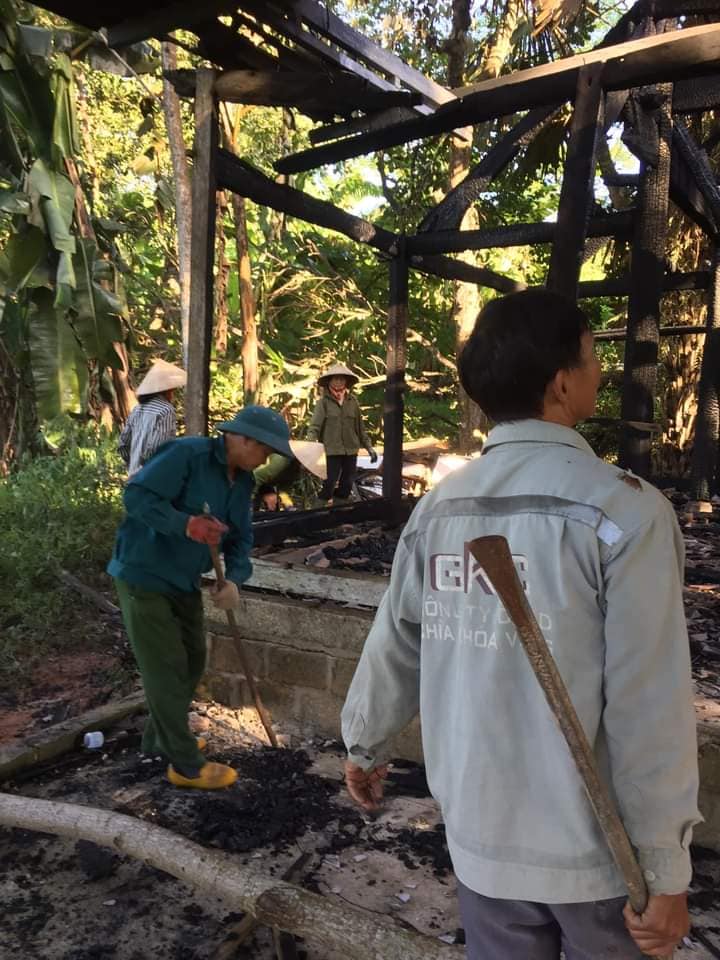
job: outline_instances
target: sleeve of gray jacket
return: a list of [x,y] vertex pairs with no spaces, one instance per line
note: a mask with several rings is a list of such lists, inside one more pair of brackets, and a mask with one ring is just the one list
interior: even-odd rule
[[693,825],[701,821],[697,806],[698,782],[696,729],[688,641],[682,597],[684,546],[671,506],[661,503],[655,516],[621,542],[605,568],[606,638],[605,690],[606,702],[603,720],[609,746],[611,774],[623,821],[635,848],[651,894],[674,894],[686,891],[691,878],[690,846]]
[[422,573],[422,559],[409,550],[404,537],[399,543],[395,554],[389,587],[378,609],[376,617],[367,639],[342,712],[342,733],[351,761],[368,770],[386,759],[386,744],[391,737],[400,732],[419,710]]

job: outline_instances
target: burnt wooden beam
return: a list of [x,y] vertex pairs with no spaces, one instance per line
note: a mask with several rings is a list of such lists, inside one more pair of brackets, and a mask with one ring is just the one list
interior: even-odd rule
[[671,159],[670,198],[683,213],[706,233],[712,236],[716,231],[714,219],[697,182],[677,143],[674,138],[672,148]]
[[152,8],[145,14],[127,19],[105,30],[108,46],[115,48],[131,45],[151,37],[160,37],[180,27],[190,28],[223,13],[231,13],[236,5],[230,0],[209,0],[205,3],[199,4],[190,0],[183,0],[163,6]]
[[716,231],[720,221],[720,190],[717,184],[716,176],[710,165],[707,156],[694,139],[687,127],[681,119],[676,119],[673,134],[673,144],[677,146],[705,203],[709,209],[709,218]]
[[454,129],[525,110],[573,100],[580,69],[592,63],[604,62],[603,87],[608,90],[624,89],[713,71],[720,56],[720,24],[710,24],[630,41],[507,75],[475,85],[456,101],[438,109],[431,115],[337,143],[307,150],[281,159],[274,165],[280,173],[294,173],[416,140],[449,132]]
[[[692,335],[702,335],[706,334],[706,328],[701,325],[679,325],[675,326],[663,326],[659,327],[659,337],[670,337]],[[626,340],[627,334],[627,328],[620,328],[612,330],[594,332],[594,339],[599,342],[618,342]]]
[[325,109],[335,113],[346,114],[355,108],[369,111],[400,106],[411,106],[420,96],[410,91],[381,91],[374,89],[364,80],[355,77],[351,74],[336,72],[332,74],[321,71],[286,71],[230,70],[219,73],[215,85],[215,95],[220,100],[238,103],[269,106],[296,106],[308,101],[315,109],[325,104]]
[[615,172],[601,175],[606,186],[610,187],[629,188],[633,188],[639,186],[639,174],[627,174]]
[[512,161],[523,147],[530,143],[559,110],[558,106],[539,108],[530,112],[524,117],[490,149],[484,158],[476,166],[471,169],[466,177],[446,195],[440,203],[426,214],[416,230],[418,234],[435,230],[459,230],[465,214],[470,205],[478,199],[488,186]]
[[402,495],[402,469],[404,402],[408,313],[408,286],[409,272],[404,242],[401,241],[399,254],[389,264],[389,295],[387,333],[387,350],[383,421],[384,430],[383,479],[382,493],[394,506],[399,505]]
[[[477,230],[449,230],[421,233],[407,237],[407,249],[410,254],[447,253],[492,248],[499,248],[552,243],[557,235],[558,224],[554,222],[520,223]],[[634,209],[590,218],[587,229],[587,237],[612,237],[626,239],[632,235],[635,215]]]
[[328,7],[312,0],[292,0],[290,15],[297,20],[302,20],[333,43],[350,53],[353,57],[386,74],[394,80],[421,94],[426,103],[435,107],[455,100],[455,95],[450,91],[407,64],[394,54],[380,46],[351,27],[330,11]]
[[[585,299],[600,297],[623,297],[629,295],[632,287],[632,277],[628,275],[624,277],[590,281],[582,281],[578,286],[578,298]],[[710,273],[706,271],[684,273],[678,272],[665,273],[662,282],[662,291],[666,292],[706,290],[710,282]]]
[[602,124],[603,102],[602,76],[605,64],[598,62],[581,69],[578,76],[576,95],[558,208],[557,225],[553,242],[547,281],[548,288],[575,301],[582,262],[588,223],[593,195],[597,139]]
[[690,474],[690,495],[694,501],[709,501],[717,491],[718,479],[718,458],[720,435],[720,248],[716,243],[714,249],[711,286],[705,327],[706,339],[704,345],[698,390],[698,403],[694,443],[691,457]]
[[716,74],[712,76],[692,78],[679,81],[675,84],[673,98],[673,112],[683,114],[712,110],[720,106],[720,75]]
[[[660,313],[666,246],[673,128],[671,110],[672,87],[665,85],[657,88],[658,98],[659,146],[656,166],[643,165],[638,196],[638,214],[632,250],[631,267],[632,284],[628,304],[627,334],[624,360],[621,416],[623,420],[653,422],[659,340]],[[651,470],[651,436],[625,428],[620,437],[619,460],[621,466],[631,469],[640,476],[649,477]]]
[[[320,200],[290,186],[276,182],[243,160],[220,148],[217,152],[217,180],[219,189],[228,189],[257,203],[314,224],[343,234],[358,242],[367,244],[391,256],[396,256],[400,237],[394,233],[344,211],[329,202]],[[476,267],[446,257],[434,256],[412,257],[411,264],[415,269],[446,279],[458,279],[506,292],[524,289],[524,285],[486,268]]]
[[411,108],[399,106],[381,110],[340,122],[327,125],[311,130],[308,135],[310,142],[314,144],[323,143],[358,133],[382,129],[392,124],[414,117],[414,112]]
[[[256,0],[242,0],[240,6],[251,13],[258,21],[266,23],[282,35],[290,39],[299,46],[309,51],[328,64],[342,68],[366,80],[380,90],[394,91],[398,86],[393,82],[367,68],[362,64],[329,41],[320,39],[316,34],[302,27],[299,21],[287,7],[279,9],[277,4],[260,2]],[[430,108],[418,105],[414,113],[429,112]]]
[[185,397],[186,433],[204,435],[208,433],[208,411],[210,376],[210,358],[214,307],[213,300],[213,277],[216,212],[216,164],[218,133],[218,122],[213,91],[215,76],[214,70],[202,69],[198,71],[195,104],[195,131],[193,155],[190,300],[187,353],[186,359],[188,376]]
[[[301,536],[316,530],[330,529],[341,525],[359,523],[371,520],[379,520],[390,523],[401,522],[397,520],[398,506],[383,497],[345,506],[331,507],[308,511],[290,511],[270,514],[267,519],[255,519],[252,524],[254,544],[260,546],[279,543],[291,536]],[[407,500],[403,500],[399,507],[401,518],[406,518],[412,510],[412,504]]]

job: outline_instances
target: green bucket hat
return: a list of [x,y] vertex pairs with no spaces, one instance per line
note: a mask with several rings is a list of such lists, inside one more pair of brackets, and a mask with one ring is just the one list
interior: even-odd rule
[[290,458],[295,457],[289,445],[290,435],[288,425],[282,416],[274,410],[258,405],[250,405],[238,412],[231,420],[220,423],[216,429],[221,432],[228,432],[252,438],[270,447],[274,450]]

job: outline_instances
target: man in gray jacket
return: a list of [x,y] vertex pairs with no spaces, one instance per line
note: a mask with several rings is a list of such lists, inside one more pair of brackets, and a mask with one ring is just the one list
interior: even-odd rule
[[[587,318],[575,304],[547,291],[526,291],[487,304],[458,362],[463,387],[495,423],[480,457],[439,484],[416,508],[398,545],[390,585],[367,641],[343,711],[343,732],[349,755],[345,773],[351,795],[368,810],[380,803],[386,742],[420,710],[428,783],[442,810],[458,886],[470,960],[558,960],[562,949],[567,960],[624,960],[668,954],[688,930],[686,894],[691,874],[689,847],[697,813],[697,753],[688,646],[682,599],[683,543],[671,506],[653,486],[598,459],[573,426],[593,414],[601,372]],[[468,550],[469,540],[502,533],[510,544],[516,566],[640,860],[651,896],[644,915],[636,915],[626,903],[624,885],[593,815],[575,767],[506,612]]]

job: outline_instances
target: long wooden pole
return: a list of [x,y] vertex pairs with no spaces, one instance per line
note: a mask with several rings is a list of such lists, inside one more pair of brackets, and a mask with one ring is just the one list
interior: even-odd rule
[[387,330],[387,363],[384,412],[383,496],[390,500],[394,510],[399,509],[402,493],[402,457],[405,377],[408,310],[408,264],[404,254],[404,245],[401,240],[401,252],[390,264],[388,321]]
[[337,952],[348,960],[462,960],[464,951],[400,926],[391,919],[332,898],[327,898],[254,871],[251,867],[241,865],[237,856],[205,848],[170,831],[130,816],[90,807],[0,793],[0,824],[78,839],[86,839],[170,874],[210,897],[219,897],[236,909],[247,911],[264,925],[284,929],[320,945],[322,954]]

